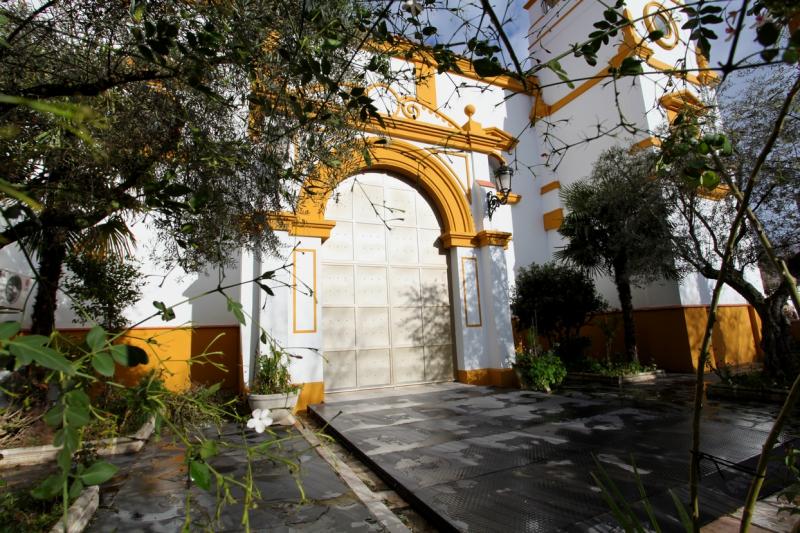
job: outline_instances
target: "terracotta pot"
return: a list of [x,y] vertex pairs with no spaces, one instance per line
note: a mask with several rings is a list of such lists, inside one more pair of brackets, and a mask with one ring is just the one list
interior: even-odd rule
[[248,400],[251,410],[260,409],[269,409],[274,424],[283,425],[291,425],[295,422],[292,412],[297,402],[299,391],[291,393],[265,394],[248,394]]

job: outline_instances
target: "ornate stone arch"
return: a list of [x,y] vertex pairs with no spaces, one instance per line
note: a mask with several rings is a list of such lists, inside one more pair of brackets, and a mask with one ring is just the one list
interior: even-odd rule
[[368,140],[367,148],[371,161],[367,162],[362,154],[353,154],[354,159],[349,162],[358,171],[338,176],[322,175],[304,184],[290,232],[297,235],[316,236],[326,239],[336,222],[325,219],[324,214],[327,202],[336,186],[345,178],[366,170],[381,170],[390,172],[419,186],[426,194],[441,218],[443,226],[442,243],[445,248],[456,246],[474,246],[473,239],[476,235],[474,223],[469,205],[455,176],[429,151],[402,141],[375,138]]

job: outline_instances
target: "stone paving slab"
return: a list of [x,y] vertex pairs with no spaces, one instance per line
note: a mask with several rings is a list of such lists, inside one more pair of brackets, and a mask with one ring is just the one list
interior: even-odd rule
[[[623,494],[633,502],[641,499],[630,464],[631,453],[664,531],[682,531],[669,490],[688,501],[686,490],[691,433],[692,377],[665,377],[654,383],[625,385],[621,387],[579,383],[555,394],[450,384],[427,386],[366,393],[330,395],[326,404],[312,406],[309,413],[328,425],[328,430],[372,468],[439,529],[459,531],[617,531],[617,527],[589,474],[596,469],[592,453],[598,458]],[[702,422],[702,452],[751,469],[778,407],[708,401]],[[747,473],[707,460],[702,461],[701,501],[704,524],[733,511],[743,502],[749,480]],[[770,477],[784,479],[786,473],[778,463],[771,466]],[[781,437],[787,441],[799,434],[794,424]],[[641,503],[633,507],[646,519]]]
[[[183,461],[183,447],[164,439],[160,441],[150,441],[140,453],[134,463],[123,472],[128,477],[122,481],[117,492],[104,498],[94,519],[87,531],[100,533],[119,532],[179,532],[186,521],[186,497],[190,498],[190,531],[243,532],[242,518],[243,508],[241,503],[229,504],[223,507],[220,516],[216,517],[216,495],[187,484],[187,468]],[[277,428],[276,433],[285,439],[279,449],[273,448],[273,455],[295,461],[299,466],[299,477],[308,503],[300,503],[301,497],[295,478],[286,466],[278,461],[262,458],[253,462],[254,483],[260,493],[259,506],[248,514],[252,532],[331,531],[376,532],[384,530],[364,504],[294,428]],[[232,475],[241,480],[245,476],[247,462],[241,449],[223,447],[212,464],[223,473]],[[237,426],[227,425],[220,434],[221,442],[242,443],[242,434]],[[249,432],[246,438],[250,445],[265,441],[267,437]],[[231,494],[237,502],[242,501],[243,491],[235,487]]]

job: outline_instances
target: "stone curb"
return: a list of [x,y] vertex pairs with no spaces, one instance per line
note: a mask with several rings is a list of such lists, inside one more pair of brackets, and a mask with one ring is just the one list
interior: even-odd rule
[[[98,455],[103,456],[122,454],[130,454],[138,452],[144,445],[154,431],[155,419],[151,417],[139,430],[130,436],[105,439],[88,442],[96,447]],[[0,450],[0,470],[20,466],[29,466],[48,462],[54,460],[61,447],[50,445],[14,448]]]
[[62,519],[50,530],[50,533],[79,533],[84,530],[93,516],[99,506],[99,486],[95,485],[84,489],[81,494],[69,508],[67,512],[67,525],[65,529]]
[[315,434],[307,429],[298,421],[295,426],[309,443],[315,448],[317,452],[334,470],[345,482],[380,524],[391,533],[411,533],[410,529],[387,507],[379,497],[374,494],[352,470],[347,464],[337,458],[333,452],[322,444]]
[[599,374],[580,372],[574,372],[568,373],[566,382],[591,382],[612,384],[617,385],[617,384],[636,383],[652,381],[665,374],[663,370],[656,370],[656,371],[637,373],[639,374],[624,376],[607,376]]

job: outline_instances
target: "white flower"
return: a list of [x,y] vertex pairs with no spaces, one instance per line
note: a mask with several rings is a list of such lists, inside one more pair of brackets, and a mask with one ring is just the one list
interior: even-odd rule
[[270,416],[270,409],[255,409],[252,413],[252,418],[247,421],[247,427],[253,429],[258,433],[263,433],[268,426],[272,425],[273,420]]
[[414,17],[418,16],[422,11],[422,6],[415,0],[403,0],[401,5],[402,9],[410,13]]

